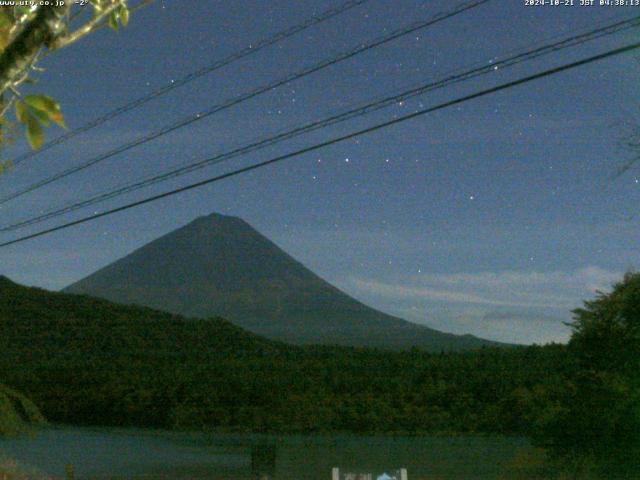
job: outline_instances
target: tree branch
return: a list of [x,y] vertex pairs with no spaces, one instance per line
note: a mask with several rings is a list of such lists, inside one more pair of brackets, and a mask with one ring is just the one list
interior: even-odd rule
[[9,38],[10,42],[14,40],[17,35],[21,32],[24,26],[27,22],[31,16],[37,9],[39,7],[35,6],[28,7],[31,9],[27,13],[23,14],[20,18],[16,18],[14,24],[11,28],[9,32]]
[[32,63],[43,46],[50,46],[64,30],[65,26],[64,17],[68,10],[68,6],[46,7],[37,7],[37,11],[35,16],[6,48],[0,56],[0,94],[5,92],[15,81]]
[[102,25],[104,20],[117,8],[122,4],[122,0],[114,0],[111,5],[105,8],[91,20],[87,22],[81,27],[70,33],[59,37],[53,42],[49,49],[53,50],[63,48],[77,41],[83,37],[89,34]]

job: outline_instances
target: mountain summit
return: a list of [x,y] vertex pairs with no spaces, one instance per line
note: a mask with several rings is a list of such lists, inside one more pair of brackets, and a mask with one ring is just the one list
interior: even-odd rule
[[215,214],[198,218],[187,225],[157,239],[110,265],[67,287],[66,292],[91,295],[126,304],[137,304],[191,317],[206,317],[221,316],[250,331],[271,338],[299,344],[317,343],[392,348],[422,347],[434,351],[473,348],[492,343],[469,335],[460,336],[444,333],[385,314],[363,304],[331,285],[302,265],[240,218]]

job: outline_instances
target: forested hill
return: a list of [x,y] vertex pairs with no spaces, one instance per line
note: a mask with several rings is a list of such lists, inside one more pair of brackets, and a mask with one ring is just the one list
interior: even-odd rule
[[3,278],[0,282],[0,380],[32,397],[49,421],[74,424],[222,429],[281,432],[340,431],[361,432],[490,431],[520,432],[529,427],[537,405],[530,398],[533,387],[538,393],[560,382],[566,365],[563,347],[493,348],[471,353],[432,354],[422,351],[394,352],[342,347],[296,347],[266,340],[219,319],[193,320],[141,307],[117,305],[104,300],[23,287]]
[[72,295],[21,286],[4,277],[0,277],[0,350],[18,355],[21,348],[34,353],[41,352],[53,361],[76,354],[111,355],[139,352],[147,354],[178,355],[184,352],[210,354],[228,352],[253,354],[283,348],[280,344],[247,332],[223,319],[189,319],[144,307],[117,304],[104,300],[81,295]]
[[361,303],[324,280],[293,258],[239,217],[212,214],[198,219],[145,245],[132,253],[68,287],[65,292],[87,294],[125,304],[137,304],[191,317],[221,316],[246,329],[263,336],[296,344],[333,344],[395,349],[409,348],[415,346],[433,351],[470,349],[497,344],[469,335],[456,335],[439,331],[386,314]]
[[[585,465],[606,473],[599,477],[573,473],[565,478],[636,478],[628,472],[640,472],[640,429],[638,379],[638,308],[640,296],[640,275],[629,275],[608,295],[603,295],[576,311],[575,331],[568,346],[557,345],[510,348],[484,348],[476,351],[431,353],[418,349],[401,352],[363,348],[318,346],[291,346],[260,338],[219,319],[192,320],[144,308],[117,305],[101,300],[23,287],[0,278],[0,382],[29,396],[50,422],[85,425],[128,426],[264,432],[445,433],[501,433],[527,435],[551,451],[554,459],[562,459],[562,468]],[[12,410],[16,412],[16,397],[9,394]],[[0,390],[0,405],[8,399]],[[552,478],[544,473],[536,478]]]

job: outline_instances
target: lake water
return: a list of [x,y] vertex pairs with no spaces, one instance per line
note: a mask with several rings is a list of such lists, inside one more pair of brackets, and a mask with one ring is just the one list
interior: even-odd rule
[[73,464],[77,479],[185,479],[238,480],[262,478],[289,480],[331,480],[331,467],[340,467],[343,472],[373,472],[377,474],[403,467],[407,469],[409,480],[492,479],[506,478],[505,469],[516,456],[530,449],[526,439],[495,437],[382,437],[335,435],[313,436],[275,436],[191,433],[136,430],[53,428],[42,431],[33,438],[0,439],[0,455],[15,459],[19,465],[62,478],[67,464]]

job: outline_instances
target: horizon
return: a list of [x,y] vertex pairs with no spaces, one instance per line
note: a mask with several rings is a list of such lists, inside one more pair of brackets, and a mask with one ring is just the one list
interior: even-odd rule
[[[399,317],[414,323],[432,328],[435,328],[427,322],[422,322],[409,319],[388,311],[378,308],[359,297],[334,284],[308,267],[306,264],[294,256],[291,257],[295,260],[300,263],[312,273],[319,276],[323,280],[335,286],[340,290],[353,298],[357,301],[374,308],[386,314]],[[215,217],[221,217],[225,219],[240,220],[256,231],[261,235],[263,234],[239,216],[228,214],[224,214],[217,212],[213,212],[209,214],[197,216],[178,228],[151,240],[151,242],[191,225],[196,222]],[[139,246],[122,256],[100,267],[93,272],[90,272],[89,276],[114,263],[125,258],[148,245],[146,244]],[[459,335],[473,335],[480,338],[496,341],[502,341],[499,339],[491,338],[477,335],[470,332],[454,332]],[[79,278],[66,285],[64,285],[54,291],[62,292],[82,278]],[[524,345],[540,344],[536,342],[529,343],[528,342],[503,342]],[[275,243],[277,247],[281,248],[285,254],[291,255],[279,245],[271,239],[265,236],[266,240]],[[566,343],[552,340],[544,343]],[[0,277],[9,278],[12,282],[14,280],[1,274]],[[448,333],[454,333],[442,329],[441,331]],[[475,299],[479,304],[484,301]],[[38,285],[24,285],[27,286],[33,286],[38,287]],[[601,272],[592,272],[596,275]],[[510,318],[505,318],[506,322]],[[615,279],[616,282],[621,279]],[[607,289],[598,289],[601,290],[609,290]]]
[[[629,100],[638,97],[636,57],[627,54],[470,102],[361,138],[166,200],[1,250],[2,274],[20,283],[57,291],[211,210],[240,217],[320,277],[372,308],[442,331],[513,343],[565,342],[570,334],[571,310],[610,286],[639,264],[636,244],[640,229],[634,207],[640,197],[640,175],[636,166],[612,181],[613,176],[635,153],[622,147],[639,118]],[[0,207],[3,225],[45,212],[49,208],[117,186],[125,179],[138,179],[331,114],[347,107],[479,63],[487,64],[547,39],[629,16],[632,10],[601,7],[546,10],[513,4],[488,4],[272,92]],[[335,2],[242,1],[231,4],[158,2],[132,15],[130,26],[117,33],[103,31],[43,62],[42,88],[59,100],[71,129],[211,62],[336,4]],[[447,9],[448,1],[430,3],[402,0],[389,5],[373,0],[264,52],[201,79],[95,130],[24,163],[0,177],[2,196],[200,110],[408,23]],[[634,34],[624,32],[475,80],[436,91],[351,122],[348,131],[628,43]],[[280,155],[342,132],[342,127],[333,127],[241,159],[240,165]],[[125,197],[129,202],[227,170],[217,165]],[[29,147],[20,144],[7,148],[8,159],[25,152]],[[90,210],[99,212],[122,204],[117,198]],[[85,210],[64,217],[70,221],[89,212]],[[56,138],[61,131],[50,128],[46,139]],[[18,235],[4,233],[2,242]]]

